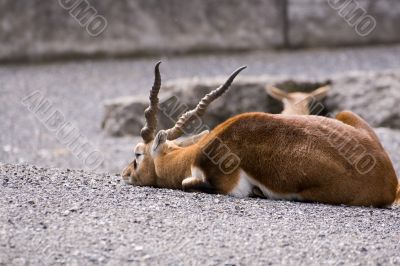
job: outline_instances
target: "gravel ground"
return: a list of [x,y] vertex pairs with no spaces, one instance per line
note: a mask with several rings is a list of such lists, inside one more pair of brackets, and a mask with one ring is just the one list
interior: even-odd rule
[[[131,159],[133,146],[138,138],[111,138],[103,135],[99,127],[103,111],[102,100],[130,94],[146,95],[152,83],[152,69],[156,59],[87,61],[38,65],[0,66],[0,162],[0,244],[0,265],[55,265],[133,264],[200,265],[240,264],[265,265],[272,264],[311,265],[331,264],[338,265],[377,265],[400,264],[400,208],[382,209],[357,208],[254,199],[237,199],[230,197],[201,194],[191,194],[171,190],[133,187],[121,184],[119,176],[115,175]],[[312,79],[321,79],[353,70],[383,70],[400,68],[400,46],[370,48],[264,53],[212,56],[192,56],[173,58],[163,58],[163,78],[170,79],[181,77],[226,75],[238,66],[248,64],[245,75],[277,74],[308,77]],[[43,94],[94,146],[100,149],[105,158],[97,173],[80,170],[66,170],[85,168],[84,164],[56,139],[55,134],[49,130],[21,103],[21,99],[37,90]],[[399,174],[400,148],[400,132],[384,128],[376,130],[392,158]],[[39,167],[58,167],[63,169],[47,169]]]
[[47,169],[24,165],[0,164],[0,212],[0,265],[52,265],[57,264],[80,265],[141,265],[280,265],[284,264],[295,265],[391,265],[400,264],[400,208],[379,209],[321,205],[258,199],[237,199],[233,197],[191,193],[162,189],[144,188],[122,185],[118,176],[91,173],[80,170]]
[[[81,160],[77,159],[68,149],[57,141],[54,133],[49,131],[20,101],[33,92],[38,91],[51,102],[53,107],[63,113],[65,120],[74,124],[77,130],[102,152],[105,159],[103,164],[97,169],[102,172],[118,173],[131,157],[133,145],[138,141],[134,138],[123,138],[117,139],[104,136],[100,128],[101,119],[103,114],[103,101],[110,98],[133,94],[146,95],[151,87],[153,67],[158,58],[140,59],[89,61],[35,65],[0,66],[0,124],[2,131],[0,135],[0,161],[11,163],[29,163],[41,166],[80,169],[85,167]],[[216,55],[163,58],[162,74],[164,80],[197,76],[206,77],[221,75],[225,77],[240,65],[249,65],[242,75],[257,75],[266,74],[275,75],[306,76],[312,79],[324,79],[335,74],[345,73],[353,70],[364,71],[377,71],[400,68],[400,56],[400,46],[328,50],[313,50],[271,53],[260,52],[232,55]]]

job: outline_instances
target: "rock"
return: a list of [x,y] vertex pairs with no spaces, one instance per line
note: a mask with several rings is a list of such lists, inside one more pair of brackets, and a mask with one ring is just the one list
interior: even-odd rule
[[[219,99],[212,103],[203,117],[203,124],[196,127],[196,131],[200,128],[212,128],[228,118],[240,113],[257,111],[274,113],[278,113],[282,111],[282,104],[274,99],[268,96],[265,91],[265,86],[274,84],[280,87],[290,90],[300,90],[307,91],[312,90],[328,82],[309,82],[298,80],[296,82],[282,78],[264,76],[266,77],[248,78],[240,78],[233,83],[229,91]],[[158,125],[159,129],[164,129],[172,127],[180,115],[186,110],[194,108],[198,103],[202,97],[225,82],[225,78],[201,79],[194,79],[182,79],[168,82],[164,85],[160,94],[160,110],[158,118]],[[148,98],[125,97],[105,102],[105,115],[102,124],[107,133],[114,136],[133,135],[138,135],[144,124],[144,111],[148,104]]]
[[400,162],[400,130],[396,130],[387,128],[376,128],[375,131],[379,138],[382,144],[389,155],[395,168],[396,172],[399,177],[400,174],[400,164],[397,162]]
[[[358,114],[374,127],[386,127],[400,129],[400,89],[400,71],[395,70],[378,73],[352,73],[334,77],[330,80],[311,81],[301,78],[291,80],[284,77],[270,77],[266,76],[254,77],[243,77],[234,82],[230,90],[219,99],[212,103],[203,118],[205,125],[211,128],[229,118],[239,113],[257,111],[273,113],[280,113],[283,105],[266,94],[264,89],[267,84],[272,85],[291,91],[310,91],[331,82],[331,90],[327,98],[321,103],[326,109],[314,114],[334,116],[338,112],[345,110],[350,110]],[[193,109],[203,96],[224,82],[222,78],[215,79],[184,79],[167,82],[162,89],[163,93],[160,97],[159,128],[169,128],[181,113],[188,108]],[[106,114],[102,124],[108,133],[115,136],[132,135],[138,135],[144,124],[144,110],[148,105],[147,98],[122,98],[110,101],[106,105]]]
[[350,110],[358,114],[374,127],[381,127],[400,128],[400,76],[400,71],[387,71],[380,73],[354,73],[334,78],[333,87],[329,96],[326,100],[327,109],[334,112],[338,112],[342,110]]
[[140,131],[144,124],[144,117],[143,113],[148,104],[147,99],[138,97],[123,97],[107,101],[104,103],[105,109],[105,114],[101,127],[110,135],[116,136],[133,135],[139,135]]
[[[289,2],[289,31],[288,36],[290,43],[293,47],[311,47],[324,46],[355,45],[400,42],[400,29],[398,26],[400,22],[400,2],[396,0],[386,0],[382,1],[370,0],[294,0]],[[371,26],[366,25],[369,20]]]

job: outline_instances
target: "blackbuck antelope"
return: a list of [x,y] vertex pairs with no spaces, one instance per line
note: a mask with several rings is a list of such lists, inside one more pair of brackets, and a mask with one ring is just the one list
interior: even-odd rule
[[325,98],[329,90],[329,86],[324,86],[317,89],[309,93],[299,92],[295,92],[289,93],[281,90],[275,87],[271,87],[267,86],[266,90],[269,95],[275,99],[283,103],[284,107],[282,114],[293,115],[310,115],[310,109],[315,104]]
[[347,111],[339,113],[335,119],[317,116],[290,115],[259,113],[244,113],[231,118],[219,125],[210,132],[195,137],[195,141],[190,144],[181,145],[175,140],[183,135],[186,127],[204,114],[209,104],[223,94],[229,87],[236,76],[244,67],[235,71],[223,85],[206,95],[194,109],[182,115],[173,128],[166,130],[161,130],[156,134],[158,103],[158,95],[161,85],[159,62],[155,68],[155,81],[150,93],[150,106],[145,112],[146,124],[141,133],[143,141],[134,148],[135,158],[124,170],[122,175],[125,182],[136,185],[181,189],[188,191],[195,191],[226,194],[239,197],[251,196],[255,188],[267,198],[338,204],[381,207],[390,205],[395,201],[398,182],[391,162],[373,130],[359,116]]

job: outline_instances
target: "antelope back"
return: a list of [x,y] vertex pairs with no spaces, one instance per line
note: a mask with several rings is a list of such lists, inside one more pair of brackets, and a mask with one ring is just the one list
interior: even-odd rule
[[[348,112],[340,115],[343,121],[319,116],[285,115],[275,115],[263,113],[247,113],[231,118],[217,127],[204,139],[199,144],[202,150],[206,149],[216,139],[228,147],[230,151],[238,156],[240,163],[235,177],[226,178],[226,173],[211,160],[212,156],[199,155],[194,164],[203,171],[205,176],[214,179],[225,179],[227,186],[232,187],[228,182],[236,182],[236,187],[241,185],[240,172],[245,173],[253,186],[262,187],[284,199],[289,197],[303,200],[334,204],[342,204],[371,206],[386,206],[392,204],[396,196],[398,181],[392,164],[388,156],[379,142],[370,132],[369,126],[352,113]],[[348,118],[357,119],[352,121]]]

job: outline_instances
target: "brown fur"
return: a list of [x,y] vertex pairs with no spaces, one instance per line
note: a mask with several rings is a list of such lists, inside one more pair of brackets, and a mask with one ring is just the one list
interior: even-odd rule
[[[153,157],[149,153],[149,147],[144,155],[148,161],[155,161],[141,166],[136,170],[130,165],[124,173],[124,179],[150,172],[155,176],[143,178],[133,184],[173,188],[182,188],[182,181],[191,176],[191,167],[195,166],[203,171],[205,179],[192,182],[185,184],[185,190],[192,190],[227,194],[238,184],[239,169],[241,169],[269,189],[277,193],[296,193],[306,201],[337,204],[380,207],[390,205],[395,201],[398,182],[391,161],[371,128],[358,116],[350,112],[342,112],[334,119],[314,116],[274,115],[262,113],[248,113],[236,116],[221,124],[194,144],[186,147],[180,147],[171,142],[167,141],[160,144],[159,153]],[[351,138],[349,145],[358,141],[377,162],[368,173],[360,173],[353,164],[349,162],[329,140],[347,133]],[[217,137],[235,154],[240,158],[239,168],[229,174],[224,174],[221,170],[204,152]]]

